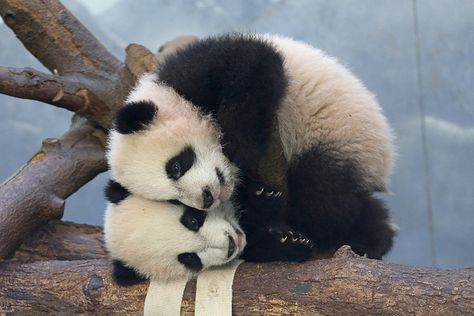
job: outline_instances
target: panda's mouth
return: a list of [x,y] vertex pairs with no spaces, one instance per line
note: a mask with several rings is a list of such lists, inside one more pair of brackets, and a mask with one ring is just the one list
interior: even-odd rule
[[237,246],[235,241],[233,237],[229,235],[228,237],[229,241],[228,253],[227,255],[229,259],[235,252],[237,247]]

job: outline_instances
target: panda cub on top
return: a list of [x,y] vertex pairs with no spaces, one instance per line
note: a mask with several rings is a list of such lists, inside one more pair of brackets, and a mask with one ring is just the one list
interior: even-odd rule
[[[244,210],[240,222],[248,240],[243,258],[254,261],[289,260],[306,260],[315,252],[332,250],[348,243],[355,252],[379,259],[391,249],[395,232],[388,209],[373,193],[385,190],[392,167],[393,148],[391,131],[376,100],[363,84],[333,58],[308,45],[280,36],[252,34],[234,34],[205,39],[190,45],[169,56],[162,62],[154,75],[147,75],[141,80],[117,116],[116,128],[111,131],[108,158],[113,178],[133,193],[153,200],[175,200],[200,210],[213,209],[229,199],[236,186],[235,200]],[[286,191],[274,194],[255,169],[255,165],[263,158],[275,137],[281,143],[282,155],[286,162],[283,172],[286,176]],[[238,186],[235,164],[244,181]]]

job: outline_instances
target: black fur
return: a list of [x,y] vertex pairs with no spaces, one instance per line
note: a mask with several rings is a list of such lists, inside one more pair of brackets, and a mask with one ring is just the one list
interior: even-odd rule
[[[344,244],[350,244],[358,254],[366,254],[372,258],[379,258],[389,251],[395,233],[388,223],[388,210],[358,183],[357,164],[347,159],[339,159],[337,145],[319,144],[293,161],[288,167],[287,177],[288,195],[277,199],[256,198],[251,189],[253,183],[244,181],[243,189],[239,189],[237,201],[245,210],[241,219],[243,228],[247,234],[248,246],[244,253],[246,259],[252,261],[293,260],[307,260],[315,250],[324,251],[333,250]],[[222,129],[225,154],[242,170],[244,175],[259,178],[252,171],[268,149],[276,113],[286,92],[288,81],[285,75],[282,57],[271,44],[260,39],[238,35],[230,35],[221,37],[206,39],[191,45],[166,59],[157,71],[159,80],[164,82],[204,112],[212,114]],[[282,236],[288,236],[294,234],[308,236],[314,246],[279,243]]]
[[371,192],[366,192],[358,182],[359,176],[356,163],[349,160],[338,158],[337,149],[334,145],[322,144],[306,152],[290,165],[287,173],[288,189],[288,200],[287,223],[312,238],[319,250],[325,251],[337,249],[342,245],[347,244],[351,246],[355,252],[361,255],[367,254],[369,258],[379,259],[390,250],[395,232],[389,224],[389,216],[388,211],[381,202],[373,197]]
[[179,154],[169,160],[166,164],[166,170],[167,174],[170,179],[177,180],[187,172],[193,165],[196,159],[196,155],[194,149],[189,146],[183,149]]
[[142,130],[146,128],[148,124],[150,124],[154,118],[158,110],[158,109],[154,103],[150,101],[142,101],[138,102],[134,102],[126,103],[123,107],[119,109],[115,119],[115,127],[118,132],[122,134],[128,134],[137,132]]
[[203,211],[187,206],[185,206],[185,209],[182,216],[181,215],[180,221],[183,225],[184,226],[190,230],[197,232],[204,223],[207,213]]
[[225,154],[242,169],[246,170],[255,166],[255,162],[264,154],[267,149],[272,130],[274,115],[286,91],[287,81],[284,70],[282,57],[271,44],[257,38],[235,34],[203,40],[189,46],[166,59],[157,70],[159,80],[170,86],[178,93],[206,113],[210,113],[216,118],[222,129]]
[[122,261],[118,260],[113,260],[112,262],[113,266],[113,270],[112,275],[114,282],[121,286],[131,286],[142,282],[146,280],[146,278],[137,273],[134,269],[127,267]]
[[[301,261],[308,260],[317,250],[312,240],[286,224],[283,221],[286,208],[286,200],[284,196],[277,198],[274,197],[256,196],[255,191],[264,187],[267,192],[272,191],[272,189],[257,181],[244,177],[242,184],[238,187],[236,200],[245,207],[240,218],[240,223],[246,234],[247,240],[247,244],[241,257],[248,261],[260,262],[279,261]],[[309,242],[302,243],[302,239]],[[285,238],[285,242],[280,241]],[[292,241],[293,236],[296,240]]]
[[114,204],[117,204],[126,198],[130,195],[130,192],[124,187],[119,183],[111,179],[110,179],[107,184],[104,191],[106,197],[108,201]]
[[187,268],[192,271],[197,272],[199,272],[203,267],[201,260],[197,254],[195,253],[183,253],[178,255],[178,261],[183,264]]

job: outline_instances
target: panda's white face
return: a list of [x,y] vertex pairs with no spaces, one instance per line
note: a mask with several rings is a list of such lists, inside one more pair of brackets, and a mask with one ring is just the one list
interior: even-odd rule
[[165,280],[184,277],[191,278],[201,271],[212,266],[224,264],[239,256],[246,244],[246,239],[234,215],[234,209],[230,202],[223,203],[216,211],[206,212],[181,205],[177,205],[167,202],[152,201],[135,195],[129,195],[120,201],[111,198],[106,211],[104,229],[106,246],[112,258],[121,261],[146,277]]
[[177,200],[192,207],[203,210],[211,209],[228,200],[232,194],[237,177],[237,168],[231,164],[223,153],[218,129],[211,119],[198,112],[170,88],[158,85],[153,81],[155,76],[145,76],[131,94],[126,104],[118,113],[115,127],[111,130],[109,138],[109,149],[107,155],[112,177],[133,193],[154,200]]

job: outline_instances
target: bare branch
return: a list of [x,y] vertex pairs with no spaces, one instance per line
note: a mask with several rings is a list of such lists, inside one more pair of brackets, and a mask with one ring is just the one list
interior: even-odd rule
[[69,131],[59,139],[44,139],[41,149],[15,174],[0,185],[0,258],[4,258],[9,255],[29,236],[32,231],[49,220],[62,218],[65,199],[98,174],[106,170],[107,166],[104,153],[105,139],[105,133],[101,130],[94,127],[84,119],[76,117]]
[[[237,269],[233,289],[233,315],[440,315],[466,315],[474,313],[474,286],[471,281],[474,277],[474,269],[453,270],[413,267],[373,260],[355,256],[346,249],[334,258],[302,263],[272,263],[262,264],[244,263]],[[131,287],[120,287],[112,282],[110,263],[105,258],[96,260],[46,261],[24,264],[8,261],[0,262],[0,312],[33,313],[102,314],[107,315],[142,314],[147,283]],[[182,306],[183,315],[193,315],[195,292],[195,283],[187,285]]]
[[109,111],[108,107],[96,96],[88,90],[80,87],[78,83],[82,81],[76,79],[72,80],[67,77],[65,78],[58,75],[52,75],[40,72],[31,68],[9,68],[0,66],[0,93],[20,98],[40,101],[69,110],[93,119],[106,116]]
[[4,21],[15,33],[24,46],[29,51],[44,65],[52,72],[56,69],[62,74],[72,72],[93,74],[100,76],[102,71],[107,78],[110,72],[119,72],[123,64],[100,43],[74,15],[57,0],[33,0],[29,1],[17,0],[1,0],[0,5],[0,13]]
[[[73,98],[73,104],[67,105],[69,100],[54,102],[49,99],[39,99],[46,102],[64,107],[71,110],[76,109],[81,111],[77,113],[83,115],[105,128],[109,128],[115,110],[121,105],[124,98],[133,84],[134,80],[131,74],[122,62],[114,56],[57,0],[34,0],[30,1],[12,0],[2,0],[0,4],[0,13],[5,22],[15,33],[29,51],[53,73],[58,72],[61,76],[68,93],[82,97],[82,101]],[[61,98],[61,94],[54,94],[57,98]]]

